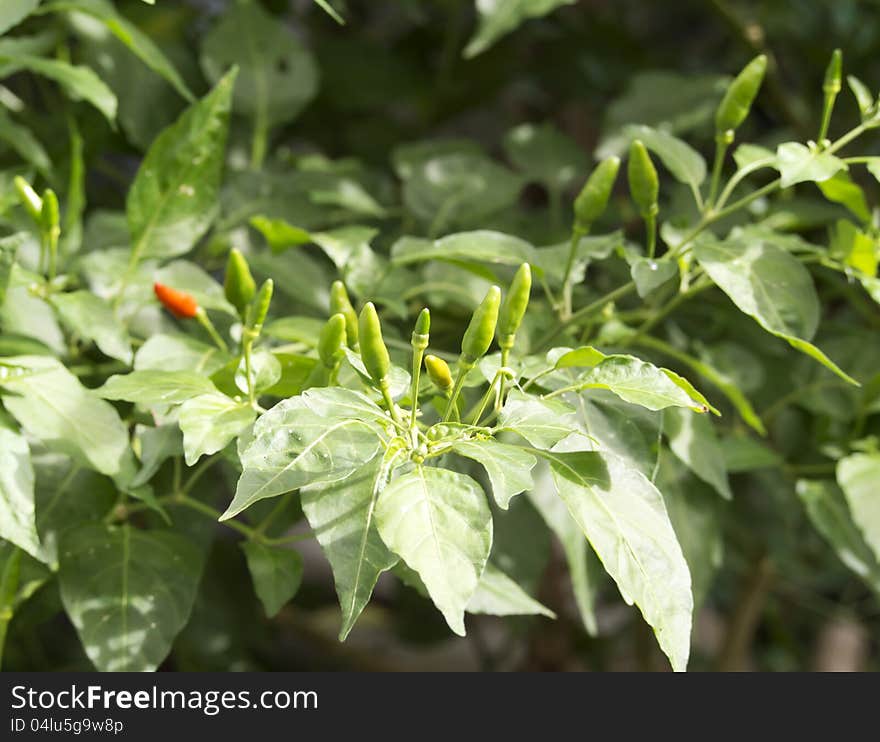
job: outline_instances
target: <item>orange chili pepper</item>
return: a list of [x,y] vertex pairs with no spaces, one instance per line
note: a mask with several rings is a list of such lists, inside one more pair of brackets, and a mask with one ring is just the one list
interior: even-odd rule
[[173,315],[179,318],[193,318],[197,316],[199,310],[199,306],[194,297],[187,293],[175,289],[155,281],[154,286],[154,292],[159,300]]

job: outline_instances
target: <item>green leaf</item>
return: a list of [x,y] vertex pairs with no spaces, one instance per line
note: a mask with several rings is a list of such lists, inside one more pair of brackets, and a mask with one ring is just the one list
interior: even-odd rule
[[479,20],[477,30],[469,41],[463,53],[466,58],[472,58],[484,52],[504,36],[517,28],[520,24],[529,19],[544,16],[560,6],[572,4],[575,0],[497,0],[491,3],[484,0],[477,0],[476,5]]
[[631,264],[631,276],[636,285],[637,292],[641,298],[645,298],[653,292],[666,285],[671,285],[679,280],[679,271],[678,262],[671,260],[656,260],[652,258],[640,257]]
[[303,511],[331,566],[342,613],[342,623],[339,634],[339,641],[345,640],[369,600],[380,574],[394,566],[399,558],[391,553],[380,538],[375,519],[376,499],[387,482],[389,471],[388,462],[382,457],[376,456],[346,479],[337,482],[304,488],[301,493]]
[[127,196],[126,211],[133,242],[132,264],[146,257],[165,258],[187,253],[210,227],[216,213],[225,154],[231,100],[236,74],[234,69],[203,99],[186,110],[180,118],[158,136],[145,156]]
[[19,422],[27,432],[50,446],[75,455],[101,473],[113,475],[119,472],[122,458],[128,453],[128,431],[113,407],[82,386],[78,379],[54,358],[43,356],[19,356],[3,359],[3,364],[21,367],[23,374],[4,377],[0,366],[0,388],[7,393],[3,397],[3,405]]
[[363,395],[343,389],[311,389],[296,397],[283,401],[259,418],[253,429],[253,439],[240,455],[243,470],[232,502],[222,517],[225,521],[261,499],[277,496],[311,484],[331,483],[345,479],[373,458],[379,451],[383,429],[379,421],[385,419],[381,410]]
[[781,188],[787,188],[797,183],[812,181],[817,183],[830,179],[837,173],[848,168],[847,164],[828,152],[813,150],[802,144],[794,142],[780,144],[777,149],[775,167],[779,170],[781,177]]
[[49,157],[44,147],[28,128],[17,123],[4,109],[0,107],[0,139],[4,142],[26,161],[45,174],[49,172],[51,165]]
[[848,173],[841,171],[823,182],[817,184],[825,197],[830,201],[841,204],[851,211],[854,215],[864,222],[869,223],[871,219],[871,213],[866,200],[864,192],[860,186],[853,182]]
[[137,530],[128,525],[116,528],[91,522],[66,532],[61,545],[60,588],[65,609],[76,629],[87,655],[100,671],[154,671],[166,657],[176,636],[188,620],[200,577],[202,560],[200,551],[185,537],[170,532]]
[[587,171],[589,163],[588,157],[574,141],[550,124],[537,125],[531,124],[522,124],[509,131],[505,136],[503,144],[506,153],[511,162],[531,180],[542,184],[552,191],[561,192]]
[[832,257],[857,270],[863,277],[872,278],[876,276],[880,253],[876,249],[876,241],[874,237],[859,228],[849,220],[838,220],[834,225],[831,235],[831,241],[829,252]]
[[556,615],[552,611],[530,596],[513,580],[489,562],[481,575],[479,583],[466,608],[467,613],[502,616],[521,615],[541,615],[555,619]]
[[235,4],[226,11],[204,39],[200,55],[201,64],[207,78],[213,82],[218,82],[230,67],[237,66],[240,70],[241,78],[234,95],[234,110],[267,125],[292,121],[317,93],[318,72],[312,56],[288,27],[271,16],[258,3]]
[[880,453],[855,453],[838,461],[836,473],[837,481],[846,496],[853,520],[864,536],[865,540],[873,551],[876,558],[880,559],[880,492]]
[[10,430],[0,427],[0,537],[14,544],[40,561],[46,561],[36,528],[34,493],[34,473],[31,465],[29,448],[24,437]]
[[225,365],[229,359],[215,347],[183,335],[167,335],[160,333],[149,338],[135,354],[134,367],[137,371],[149,370],[172,371],[188,371],[209,376]]
[[645,619],[653,628],[661,649],[666,653],[675,671],[685,671],[689,653],[693,602],[689,570],[673,529],[661,495],[648,479],[615,456],[593,452],[542,454],[549,460],[559,494],[617,585],[626,601],[638,605]]
[[283,547],[269,546],[253,541],[246,541],[241,544],[254,585],[255,592],[263,605],[267,618],[273,618],[288,601],[292,599],[299,589],[303,574],[303,559],[296,550]]
[[738,473],[782,466],[784,461],[780,456],[766,445],[746,435],[734,435],[723,438],[720,442],[726,470],[730,473]]
[[93,341],[104,354],[128,364],[132,363],[131,341],[125,328],[116,316],[110,304],[91,292],[83,290],[69,293],[59,293],[51,295],[50,302],[56,309],[63,323],[82,338]]
[[501,166],[483,154],[451,154],[438,156],[419,164],[404,182],[403,199],[406,206],[414,215],[432,225],[431,233],[446,231],[457,225],[470,225],[515,203],[525,182],[522,177]]
[[854,76],[850,75],[847,79],[848,84],[856,100],[863,121],[873,115],[875,111],[875,103],[874,96],[867,86]]
[[341,25],[345,25],[345,20],[331,5],[328,0],[313,0],[320,7],[338,23]]
[[755,319],[763,328],[813,358],[851,384],[859,384],[838,367],[820,350],[807,341],[814,336],[818,325],[820,308],[814,285],[808,271],[786,251],[766,241],[750,241],[731,239],[720,241],[705,239],[694,243],[694,252],[700,264],[711,278],[741,311]]
[[194,465],[202,455],[215,453],[223,449],[235,438],[250,426],[256,415],[255,411],[246,401],[238,402],[219,392],[212,392],[190,398],[180,406],[179,422],[183,437],[185,460],[188,466]]
[[307,231],[290,224],[285,219],[271,219],[263,215],[257,215],[250,218],[250,224],[263,235],[273,252],[281,252],[289,248],[312,243],[312,235]]
[[394,264],[399,265],[436,260],[479,262],[516,266],[526,262],[533,262],[535,258],[534,247],[520,238],[493,231],[481,230],[477,231],[453,234],[437,240],[431,240],[409,237],[403,237],[392,246],[391,257]]
[[200,395],[216,393],[216,388],[206,376],[192,372],[178,371],[141,370],[122,375],[116,375],[109,378],[104,385],[96,390],[96,394],[106,399],[123,400],[131,402],[147,407],[162,405],[180,404]]
[[172,64],[150,37],[116,11],[112,4],[103,0],[54,0],[50,4],[41,8],[40,13],[55,12],[76,12],[85,14],[98,20],[106,26],[108,30],[148,67],[166,80],[188,101],[194,100],[194,96]]
[[670,447],[675,455],[702,480],[708,484],[725,499],[732,499],[732,494],[728,480],[724,457],[723,453],[712,425],[704,415],[697,415],[677,409],[668,409],[664,414],[664,431],[668,438]]
[[0,34],[2,34],[22,21],[30,15],[37,7],[42,0],[4,0],[2,9],[0,7]]
[[645,407],[651,410],[658,410],[673,406],[689,408],[697,412],[705,412],[709,409],[704,398],[689,385],[680,383],[684,380],[668,371],[630,355],[611,355],[579,376],[577,382],[579,389],[606,389],[625,401]]
[[453,446],[453,451],[460,455],[474,460],[484,466],[491,482],[494,498],[500,508],[507,511],[511,498],[533,487],[531,472],[537,462],[534,456],[520,448],[488,439],[486,440],[456,441]]
[[0,62],[5,62],[4,73],[9,74],[22,70],[27,70],[48,78],[59,84],[72,99],[86,101],[100,111],[111,124],[114,122],[117,109],[117,99],[108,86],[88,67],[77,66],[61,61],[23,54],[7,57],[0,50]]
[[876,593],[880,594],[880,564],[875,554],[866,542],[863,534],[854,522],[844,495],[834,483],[828,480],[798,480],[796,490],[806,509],[811,522],[833,548],[842,562],[869,585]]
[[776,154],[770,149],[757,145],[745,143],[738,146],[734,152],[733,157],[738,168],[743,168],[763,160],[767,161],[767,166],[772,166]]
[[556,400],[543,400],[514,388],[509,395],[499,417],[500,427],[508,429],[520,435],[537,448],[548,449],[577,430],[576,416],[573,409],[567,405]]
[[434,603],[443,614],[450,628],[458,635],[465,635],[464,612],[476,590],[488,558],[492,541],[492,518],[484,492],[472,478],[456,472],[417,465],[415,469],[393,480],[379,496],[376,508],[376,521],[381,538],[390,549],[401,557],[408,566],[419,574]]
[[165,461],[170,457],[183,455],[182,434],[177,424],[168,424],[155,427],[136,425],[133,446],[141,463],[141,468],[129,484],[130,487],[136,488],[149,482]]
[[[18,250],[24,244],[26,244],[28,237],[25,233],[18,233],[0,239],[0,309],[4,305],[9,287]],[[14,355],[14,353],[0,352],[0,355]]]
[[598,627],[595,611],[599,579],[600,566],[596,557],[578,525],[572,517],[564,503],[556,494],[551,482],[540,482],[538,486],[527,494],[529,498],[550,530],[556,535],[564,551],[577,607],[586,632],[591,636],[598,636]]
[[624,128],[623,135],[628,139],[627,146],[632,140],[640,139],[648,150],[656,154],[663,164],[678,181],[691,187],[694,192],[698,192],[699,186],[704,182],[707,172],[705,161],[700,153],[682,140],[662,130],[642,125],[632,125]]

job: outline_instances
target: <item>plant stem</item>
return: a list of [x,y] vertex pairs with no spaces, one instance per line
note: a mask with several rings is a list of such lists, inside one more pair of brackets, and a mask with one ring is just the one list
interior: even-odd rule
[[399,427],[405,429],[401,420],[399,413],[391,395],[388,381],[386,378],[380,385],[380,392],[382,395],[384,404],[389,412],[394,423]]
[[246,379],[248,394],[248,398],[251,406],[255,406],[256,402],[255,381],[253,377],[252,366],[252,345],[253,341],[252,332],[248,327],[244,329],[245,336],[242,341],[242,352],[245,365]]
[[417,415],[421,369],[425,350],[424,348],[413,347],[413,353],[410,402],[411,400],[411,413],[408,427],[410,432],[415,429]]
[[646,235],[647,243],[647,255],[649,259],[654,259],[656,248],[656,243],[657,223],[656,214],[651,213],[645,216]]
[[537,346],[536,351],[549,347],[550,343],[567,327],[577,323],[581,320],[602,309],[609,303],[614,301],[635,291],[636,287],[634,281],[630,281],[609,292],[597,300],[575,312],[567,319],[559,323],[554,330],[549,333]]
[[724,139],[720,138],[716,138],[716,147],[709,194],[705,206],[707,210],[713,207],[720,183],[724,159],[730,144]]
[[575,228],[572,232],[566,264],[563,276],[563,287],[562,306],[560,310],[560,319],[566,320],[572,315],[572,273],[579,243],[581,239],[587,233]]
[[465,420],[469,420],[471,425],[477,425],[480,418],[483,414],[494,392],[496,385],[503,375],[500,370],[496,373],[486,392],[474,408],[474,410],[465,415]]
[[472,367],[468,367],[460,362],[454,387],[448,401],[446,410],[443,418],[443,422],[448,422],[455,407],[466,377]]
[[213,341],[223,353],[228,353],[228,346],[219,334],[205,311],[200,308],[196,315],[196,318],[202,327],[206,330]]

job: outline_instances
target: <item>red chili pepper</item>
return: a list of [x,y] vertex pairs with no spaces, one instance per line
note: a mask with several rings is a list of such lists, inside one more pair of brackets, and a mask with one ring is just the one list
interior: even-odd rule
[[179,291],[156,281],[154,284],[154,292],[161,303],[175,316],[179,318],[193,318],[197,316],[199,308],[198,304],[194,297],[187,293]]

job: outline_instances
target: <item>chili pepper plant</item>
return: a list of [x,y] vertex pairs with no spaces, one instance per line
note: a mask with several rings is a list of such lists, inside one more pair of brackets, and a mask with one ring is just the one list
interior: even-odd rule
[[[733,77],[681,83],[692,99],[659,119],[626,91],[590,162],[588,150],[550,124],[518,123],[507,135],[488,127],[510,167],[466,139],[434,137],[438,114],[426,97],[421,141],[407,141],[413,125],[391,122],[401,140],[384,147],[353,87],[344,91],[334,54],[358,55],[359,24],[374,12],[325,3],[287,15],[283,3],[230,3],[214,14],[168,3],[51,0],[6,4],[0,11],[0,306],[0,644],[7,667],[130,670],[321,666],[321,662],[277,652],[288,632],[331,648],[380,627],[420,644],[473,632],[485,666],[498,666],[510,653],[485,647],[478,632],[492,625],[539,667],[542,643],[557,630],[583,666],[608,667],[632,640],[649,666],[686,670],[701,611],[728,616],[728,641],[716,652],[698,649],[697,666],[731,666],[756,628],[741,605],[762,606],[770,573],[792,584],[805,578],[819,601],[872,601],[880,587],[880,371],[877,189],[880,161],[864,144],[880,124],[876,85],[844,74],[842,53],[831,49],[809,135],[782,126],[766,137],[758,118],[772,116],[779,72],[766,48]],[[462,61],[454,34],[440,63],[436,103],[511,25],[483,7]],[[368,158],[345,149],[361,135],[376,145]],[[842,120],[832,113],[850,93]],[[327,649],[339,664],[346,650]]]

